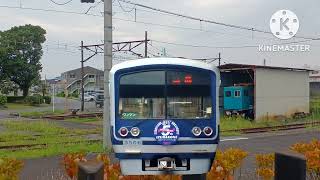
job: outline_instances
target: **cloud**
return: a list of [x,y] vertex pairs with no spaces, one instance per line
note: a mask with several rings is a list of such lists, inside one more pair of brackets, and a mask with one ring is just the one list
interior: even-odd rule
[[242,1],[232,0],[193,0],[189,1],[184,1],[184,5],[193,7],[202,8],[210,8],[225,7],[236,6],[238,4],[242,3]]
[[[296,12],[301,22],[301,31],[298,33],[305,36],[315,36],[320,33],[320,21],[316,21],[314,17],[319,17],[319,0],[311,0],[307,3],[297,0],[269,0],[267,1],[257,0],[164,0],[158,1],[154,0],[133,0],[131,1],[191,16],[198,17],[231,24],[253,27],[265,30],[269,30],[269,19],[273,12],[279,9],[287,8]],[[138,8],[137,15],[137,21],[142,21],[157,24],[162,24],[197,29],[202,29],[210,32],[193,31],[182,29],[168,28],[164,26],[155,26],[115,19],[116,17],[133,21],[135,18],[134,12],[126,13],[118,6],[114,6],[115,13],[113,24],[115,28],[113,32],[113,42],[136,40],[144,39],[144,31],[148,31],[148,35],[150,39],[185,44],[215,46],[234,46],[264,44],[269,44],[274,42],[262,38],[272,38],[272,36],[206,23],[201,23],[183,18],[179,18],[154,12],[152,13],[143,11]],[[46,29],[48,42],[52,41],[56,42],[58,41],[78,45],[82,39],[87,44],[100,43],[103,38],[103,18],[90,16],[32,11],[8,9],[0,9],[0,26],[1,30],[8,29],[13,26],[26,24],[27,23],[40,25]],[[312,47],[312,52],[306,54],[298,55],[290,53],[283,54],[275,53],[259,53],[256,48],[230,49],[215,49],[178,46],[153,42],[153,45],[159,49],[166,48],[168,53],[178,56],[201,58],[206,57],[215,57],[220,51],[225,62],[250,63],[262,64],[263,59],[267,59],[270,65],[311,64],[318,64],[319,50],[319,42],[314,41],[311,45],[317,45]],[[61,71],[68,70],[79,65],[79,54],[71,54],[63,51],[57,52],[49,49],[49,53],[43,57],[44,74],[52,76],[59,75]],[[91,4],[82,4],[77,0],[67,6],[56,6],[47,1],[39,0],[33,0],[27,3],[23,1],[25,7],[54,9],[68,11],[85,12]],[[97,8],[94,8],[91,13],[99,14],[102,9],[102,5]],[[91,64],[98,64],[104,60],[98,59]],[[122,3],[123,6],[128,6],[127,10],[134,6]],[[158,50],[150,48],[155,54]]]

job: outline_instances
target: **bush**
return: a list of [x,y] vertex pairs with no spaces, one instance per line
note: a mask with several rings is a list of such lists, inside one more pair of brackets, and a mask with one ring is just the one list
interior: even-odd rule
[[[155,176],[125,176],[121,175],[120,163],[112,164],[108,155],[104,154],[98,154],[94,160],[86,159],[87,155],[82,153],[72,153],[64,155],[63,162],[64,167],[67,174],[71,179],[76,179],[78,167],[78,162],[85,162],[89,161],[93,162],[96,161],[104,163],[104,178],[107,179],[135,180],[151,180],[149,179],[158,180],[165,180],[169,179],[174,180],[180,180],[183,178],[179,175],[175,175],[167,174]],[[230,179],[235,179],[235,173],[234,175],[235,169],[241,171],[241,165],[242,165],[243,161],[247,156],[248,152],[242,150],[237,148],[228,148],[223,152],[218,150],[216,158],[212,166],[210,171],[207,175],[207,179],[213,180]],[[240,171],[240,177],[241,173]]]
[[5,158],[0,158],[0,179],[3,180],[17,180],[20,172],[22,169],[24,165],[24,163],[20,160],[11,159]]
[[65,96],[64,92],[61,92],[56,95],[58,97],[65,97]]
[[51,97],[49,96],[44,96],[43,98],[46,104],[51,104]]
[[79,95],[77,91],[73,92],[73,93],[68,96],[71,97],[79,98]]
[[307,168],[309,176],[309,177],[313,177],[315,179],[320,179],[320,140],[318,139],[313,139],[311,142],[307,143],[297,143],[291,146],[290,149],[305,156],[306,160]]
[[43,100],[43,97],[40,95],[32,95],[34,96],[29,96],[25,98],[25,102],[29,104],[34,106],[42,104]]
[[7,102],[7,97],[2,95],[0,95],[0,106],[4,106]]
[[7,96],[7,102],[10,103],[24,102],[25,97],[21,96]]

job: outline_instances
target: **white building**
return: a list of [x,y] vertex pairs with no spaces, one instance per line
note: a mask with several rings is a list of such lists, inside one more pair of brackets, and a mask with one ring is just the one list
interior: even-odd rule
[[[265,119],[265,117],[287,116],[288,117],[293,115],[296,113],[309,113],[309,99],[310,95],[309,80],[309,74],[310,70],[306,69],[266,66],[252,65],[238,64],[226,64],[219,67],[221,74],[221,88],[235,85],[236,84],[252,84],[254,89],[253,95],[254,103],[254,119]],[[220,103],[223,109],[223,102]],[[219,94],[222,98],[223,94]]]

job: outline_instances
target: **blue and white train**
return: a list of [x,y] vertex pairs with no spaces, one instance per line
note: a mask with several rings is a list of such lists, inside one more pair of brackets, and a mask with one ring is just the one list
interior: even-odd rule
[[213,65],[198,61],[176,58],[149,58],[123,62],[114,66],[111,70],[110,75],[111,113],[111,133],[113,148],[116,156],[120,161],[121,170],[124,175],[148,175],[171,174],[202,174],[208,172],[213,161],[219,140],[219,109],[218,100],[220,77],[218,69]]

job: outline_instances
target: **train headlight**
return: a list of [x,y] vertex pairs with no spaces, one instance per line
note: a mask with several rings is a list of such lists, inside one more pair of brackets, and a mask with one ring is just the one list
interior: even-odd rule
[[125,137],[127,136],[129,132],[127,128],[125,127],[121,127],[118,132],[119,132],[120,136]]
[[197,127],[193,127],[192,130],[193,135],[197,137],[200,136],[202,131],[201,128]]
[[133,127],[130,131],[131,135],[134,137],[135,137],[139,136],[140,132],[140,129],[137,127]]
[[207,136],[211,136],[213,132],[213,129],[212,128],[207,126],[207,128],[206,126],[203,130],[203,133]]

